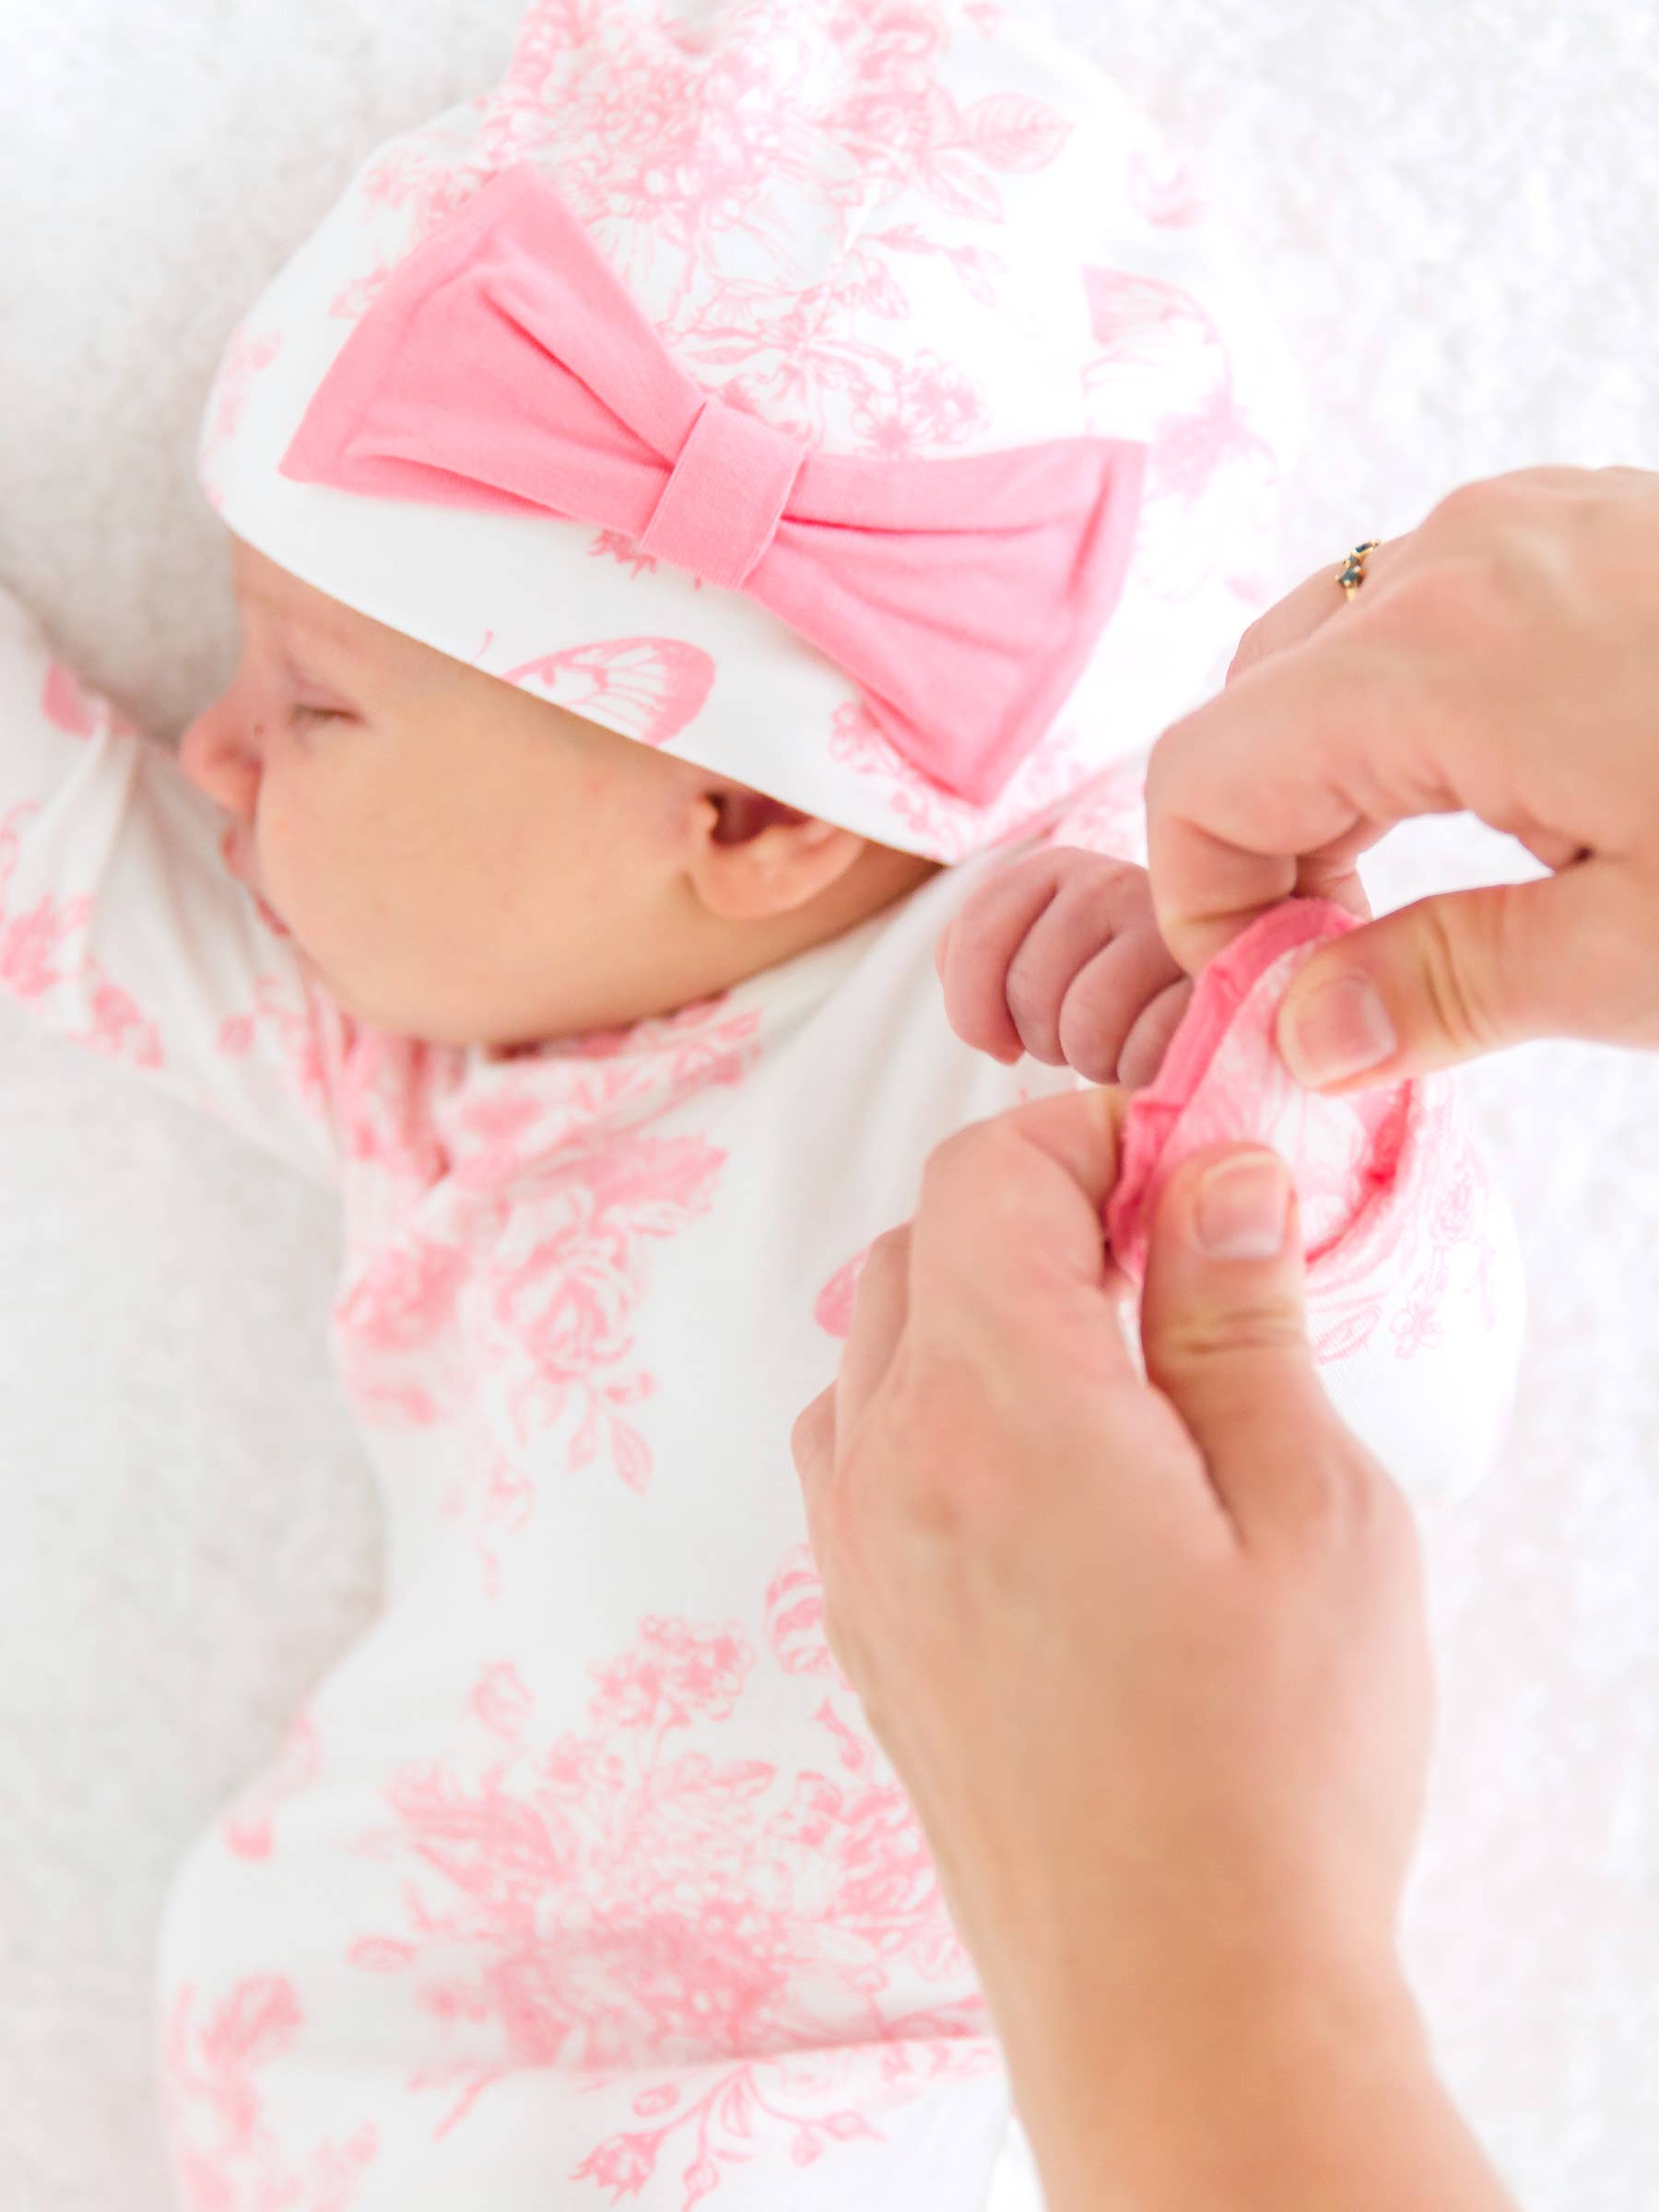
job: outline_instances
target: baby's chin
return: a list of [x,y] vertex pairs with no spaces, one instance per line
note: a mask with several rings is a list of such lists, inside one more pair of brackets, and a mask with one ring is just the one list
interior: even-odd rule
[[355,1022],[379,1031],[447,1050],[477,1052],[492,1060],[527,1056],[552,1047],[579,1046],[597,1053],[613,1049],[642,1023],[678,1012],[679,1005],[583,1003],[564,1007],[543,993],[535,1005],[512,1005],[511,994],[469,992],[463,978],[436,978],[425,961],[378,961],[317,950],[298,930],[288,930],[288,949],[307,978]]
[[432,993],[429,982],[367,973],[375,963],[350,955],[337,958],[332,949],[320,952],[308,935],[281,919],[256,890],[249,890],[272,935],[279,936],[308,983],[323,993],[355,1023],[386,1033],[444,1048],[469,1049],[489,1043],[488,1025],[473,1009],[444,1003]]
[[347,973],[333,971],[295,940],[293,948],[310,979],[358,1024],[442,1050],[480,1052],[489,1058],[509,1058],[531,1053],[558,1040],[550,1031],[530,1035],[523,1026],[490,1018],[480,1010],[437,1002],[417,986],[403,991],[394,986],[358,985]]

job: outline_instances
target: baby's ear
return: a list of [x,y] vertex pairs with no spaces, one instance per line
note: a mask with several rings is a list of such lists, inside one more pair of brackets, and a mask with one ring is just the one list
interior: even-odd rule
[[699,801],[699,830],[687,868],[696,895],[709,912],[724,920],[756,921],[772,918],[805,906],[843,877],[866,850],[866,841],[855,833],[803,814],[773,799],[737,785],[707,791]]

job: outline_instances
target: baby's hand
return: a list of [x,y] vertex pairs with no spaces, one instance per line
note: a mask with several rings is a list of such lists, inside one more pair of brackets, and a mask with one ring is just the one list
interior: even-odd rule
[[1152,1080],[1191,995],[1192,985],[1166,948],[1156,926],[1146,870],[1085,850],[1057,847],[1030,855],[987,881],[969,899],[944,936],[935,956],[951,1026],[964,1041],[1011,1065],[1026,1051],[1048,1065],[1069,1065],[1090,1081],[1139,1087]]

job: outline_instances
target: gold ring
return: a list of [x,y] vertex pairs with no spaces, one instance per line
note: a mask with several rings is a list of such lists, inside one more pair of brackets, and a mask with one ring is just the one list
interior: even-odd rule
[[1343,589],[1346,597],[1351,598],[1365,580],[1365,560],[1367,556],[1380,545],[1380,540],[1366,540],[1353,548],[1341,570],[1336,572],[1335,579]]

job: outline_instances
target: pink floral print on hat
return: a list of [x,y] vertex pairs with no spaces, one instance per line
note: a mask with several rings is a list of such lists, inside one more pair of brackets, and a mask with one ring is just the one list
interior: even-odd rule
[[[529,12],[500,86],[376,153],[234,335],[204,426],[203,477],[227,525],[319,590],[507,681],[540,689],[535,671],[582,669],[652,640],[657,666],[586,690],[580,712],[877,840],[947,862],[1000,841],[1151,737],[1200,693],[1249,614],[1294,386],[1253,297],[1149,127],[1105,76],[1012,10],[950,0],[746,0],[746,5],[547,0]],[[603,407],[585,380],[599,303],[634,342]],[[618,426],[638,432],[647,389],[670,395],[627,477]]]

